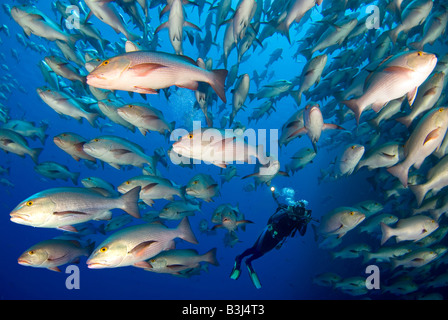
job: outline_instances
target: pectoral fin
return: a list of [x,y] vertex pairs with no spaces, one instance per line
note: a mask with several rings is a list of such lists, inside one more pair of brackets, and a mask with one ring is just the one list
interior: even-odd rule
[[143,63],[129,68],[130,72],[131,70],[133,74],[136,77],[143,77],[147,76],[154,71],[161,68],[164,68],[165,66],[161,64],[151,63]]
[[428,142],[439,137],[440,133],[440,129],[439,127],[435,129],[428,134],[425,139],[423,143],[424,146],[427,142]]
[[129,254],[131,254],[137,257],[145,256],[144,255],[149,246],[158,241],[149,240],[151,241],[146,241],[141,243],[136,246],[130,251],[129,250]]

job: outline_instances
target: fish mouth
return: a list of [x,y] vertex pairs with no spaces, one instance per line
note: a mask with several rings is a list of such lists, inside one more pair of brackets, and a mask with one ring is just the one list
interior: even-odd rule
[[28,223],[30,222],[29,217],[29,215],[22,214],[18,213],[11,213],[10,216],[11,218],[9,219],[13,222],[18,223]]
[[18,264],[28,266],[32,265],[31,264],[29,261],[19,258],[18,260]]
[[89,82],[89,81],[97,79],[103,80],[107,80],[107,78],[103,76],[95,74],[88,74],[86,78],[88,84]]
[[86,263],[88,268],[91,269],[97,269],[108,268],[109,266],[103,263],[97,262],[91,262],[87,261]]

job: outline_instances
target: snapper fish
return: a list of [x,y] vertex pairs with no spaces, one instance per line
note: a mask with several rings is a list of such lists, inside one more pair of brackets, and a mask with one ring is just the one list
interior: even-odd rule
[[81,159],[87,160],[92,162],[96,162],[96,159],[84,152],[83,147],[87,140],[81,136],[75,133],[69,132],[65,132],[58,135],[53,138],[53,142],[61,149],[67,153],[71,156],[77,161]]
[[83,145],[83,151],[94,158],[104,161],[113,167],[119,170],[121,165],[130,165],[142,168],[144,164],[148,164],[152,169],[154,166],[154,159],[144,153],[144,150],[138,145],[123,138],[116,136],[102,136],[91,140]]
[[119,197],[107,197],[96,191],[91,189],[70,187],[72,188],[58,188],[48,189],[33,195],[23,201],[10,213],[11,221],[16,223],[35,227],[46,228],[56,228],[73,232],[78,232],[73,225],[93,220],[109,220],[112,214],[110,210],[117,208],[121,209],[136,218],[140,217],[138,205],[137,204],[140,188],[138,187]]
[[174,220],[179,220],[187,216],[193,216],[196,211],[200,211],[200,205],[194,202],[185,200],[180,200],[171,202],[165,205],[159,213],[159,217],[163,219]]
[[53,161],[46,161],[40,163],[33,168],[38,173],[48,178],[53,179],[61,179],[67,181],[69,178],[73,184],[78,185],[78,180],[80,173],[78,172],[72,172],[65,166]]
[[61,272],[59,266],[70,263],[79,261],[79,257],[84,256],[89,256],[93,249],[96,243],[92,243],[86,247],[82,247],[80,243],[76,240],[51,239],[42,241],[34,245],[21,254],[17,261],[20,265],[40,268],[46,268],[53,271]]
[[199,254],[195,249],[176,249],[164,251],[147,261],[149,263],[149,267],[144,270],[159,273],[180,274],[180,272],[185,270],[199,267],[201,262],[206,262],[216,266],[220,265],[219,264],[216,257],[217,248],[214,248],[203,254]]
[[7,129],[0,128],[0,148],[6,152],[10,152],[18,155],[24,158],[27,153],[31,157],[33,161],[37,164],[39,155],[43,149],[41,148],[30,148],[27,141],[19,134],[14,131]]
[[125,105],[117,109],[117,112],[119,116],[139,129],[139,130],[145,137],[148,132],[152,131],[156,131],[164,135],[166,131],[171,132],[174,128],[175,122],[168,123],[164,117],[161,111],[149,105],[142,104],[136,103]]
[[420,240],[435,231],[440,225],[432,218],[424,215],[416,215],[409,218],[400,219],[397,223],[395,227],[389,226],[382,222],[381,225],[382,236],[381,241],[381,246],[390,238],[394,236],[396,237],[397,242],[409,240],[416,241]]
[[433,54],[420,51],[413,51],[409,52],[402,52],[386,59],[367,77],[364,87],[363,94],[359,97],[354,99],[341,101],[356,114],[355,115],[358,125],[362,112],[370,106],[375,112],[379,112],[389,101],[394,100],[406,95],[411,106],[416,98],[418,88],[428,77],[435,68],[437,61],[437,57]]
[[339,238],[343,237],[347,232],[353,229],[362,222],[365,218],[365,214],[361,212],[355,208],[347,207],[339,207],[329,212],[323,216],[318,227],[312,225],[315,231],[316,236],[320,235],[326,237],[330,236],[335,235]]
[[195,61],[188,57],[184,56],[161,52],[139,51],[135,51],[122,54],[104,61],[91,72],[87,77],[87,83],[91,86],[104,89],[129,91],[146,94],[157,94],[159,89],[164,89],[174,85],[179,87],[186,88],[194,91],[198,89],[198,82],[208,82],[224,103],[226,102],[225,91],[225,79],[228,72],[224,69],[220,69],[208,71],[198,67]]
[[387,171],[400,180],[404,187],[408,187],[408,175],[409,169],[413,166],[417,169],[419,169],[425,159],[440,147],[448,128],[448,108],[442,108],[434,109],[425,114],[425,115],[419,122],[405,144],[404,149],[404,160],[397,164],[387,169]]
[[190,180],[186,186],[185,191],[187,195],[203,200],[207,202],[212,202],[214,197],[219,194],[219,187],[215,180],[213,179],[211,175],[201,173],[196,175]]
[[310,139],[314,150],[317,154],[317,143],[321,135],[322,131],[332,129],[345,130],[345,129],[335,124],[329,124],[323,122],[323,117],[319,105],[311,103],[306,106],[303,114],[304,122],[304,127],[300,128],[295,132],[290,135],[295,136],[306,133]]
[[32,34],[44,38],[50,41],[60,40],[73,46],[80,37],[80,35],[71,35],[62,30],[60,26],[59,26],[36,7],[29,5],[23,5],[19,6],[15,6],[11,8],[11,16],[22,28],[28,38]]
[[222,168],[226,168],[228,163],[237,162],[242,162],[253,163],[254,158],[261,158],[257,152],[257,147],[246,142],[243,137],[232,133],[224,132],[224,130],[212,128],[203,128],[194,130],[183,136],[176,142],[172,146],[172,151],[176,153],[179,158],[171,156],[171,160],[176,162],[176,164],[183,163],[190,163],[190,159],[201,160],[212,164]]
[[158,222],[141,224],[128,227],[114,233],[101,243],[92,253],[87,261],[88,268],[94,269],[107,268],[113,268],[133,265],[142,268],[151,268],[150,264],[146,261],[163,251],[174,248],[174,239],[179,238],[193,244],[199,244],[191,229],[190,224],[187,217],[185,216],[176,228],[169,228]]

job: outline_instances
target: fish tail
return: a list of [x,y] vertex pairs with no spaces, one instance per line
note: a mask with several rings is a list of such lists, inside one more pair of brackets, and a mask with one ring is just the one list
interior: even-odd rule
[[281,23],[277,25],[276,30],[287,38],[289,43],[291,44],[290,36],[289,31],[289,27],[286,23],[286,19],[281,22]]
[[228,72],[226,69],[215,69],[217,70],[212,70],[212,78],[209,84],[211,85],[213,89],[224,103],[226,103],[227,102],[225,94],[225,83]]
[[38,162],[38,158],[43,149],[44,148],[33,148],[35,149],[31,149],[30,154],[31,157],[35,164],[39,163]]
[[428,190],[426,188],[424,184],[420,184],[422,185],[411,185],[409,186],[410,190],[414,193],[415,196],[419,207],[420,207],[423,200]]
[[91,124],[91,126],[95,128],[96,126],[97,128],[96,119],[98,118],[99,114],[95,113],[87,113],[85,117],[87,121]]
[[217,248],[213,248],[203,255],[204,261],[205,261],[213,265],[218,266],[219,266],[219,262],[217,260],[216,256]]
[[387,33],[389,37],[393,43],[395,45],[397,41],[399,33],[401,32],[401,27],[400,29],[398,25],[397,27],[393,29],[388,31],[388,33]]
[[413,119],[408,116],[403,116],[405,117],[401,117],[394,119],[397,121],[401,123],[407,127],[408,129],[411,126]]
[[359,99],[352,99],[350,100],[346,100],[340,101],[344,104],[350,109],[354,112],[357,124],[358,126],[359,124],[360,117],[362,112],[361,107],[359,103]]
[[405,188],[408,184],[408,173],[409,167],[406,167],[402,164],[404,163],[401,163],[387,169],[388,172],[399,179]]
[[123,203],[121,209],[128,213],[130,215],[136,218],[140,218],[139,208],[138,206],[139,194],[141,190],[141,186],[139,186],[132,189],[120,197]]
[[416,50],[423,50],[423,46],[422,41],[417,41],[419,42],[413,42],[409,44],[409,46]]
[[178,237],[186,241],[194,244],[198,244],[198,242],[191,228],[191,226],[189,222],[188,217],[184,217],[177,227],[178,235]]
[[71,181],[72,179],[73,184],[78,185],[78,181],[80,174],[79,172],[73,172],[71,176]]
[[87,245],[89,246],[85,247],[86,251],[86,256],[90,256],[93,252],[96,246],[95,247],[95,242],[93,242],[89,244]]
[[302,93],[300,89],[299,90],[295,90],[290,92],[291,97],[294,99],[298,107],[299,106],[300,108],[301,100]]
[[382,235],[381,241],[381,245],[383,245],[389,238],[393,236],[393,229],[384,223],[382,222],[380,223],[381,227]]

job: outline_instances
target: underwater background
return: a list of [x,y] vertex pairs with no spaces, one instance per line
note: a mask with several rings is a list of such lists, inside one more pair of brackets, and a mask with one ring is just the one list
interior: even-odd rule
[[[190,168],[177,166],[169,161],[167,167],[158,164],[161,175],[184,187],[198,172],[211,175],[219,185],[219,194],[210,202],[201,201],[201,210],[188,218],[198,241],[198,246],[179,240],[176,247],[195,249],[201,254],[216,247],[219,266],[209,265],[198,275],[183,277],[149,272],[133,267],[90,270],[85,263],[87,257],[82,257],[77,265],[80,271],[80,289],[66,289],[66,266],[60,266],[61,272],[19,265],[16,260],[28,248],[40,241],[60,236],[61,230],[29,227],[11,222],[9,213],[24,199],[45,189],[75,185],[72,181],[52,180],[42,176],[33,169],[35,165],[29,156],[23,158],[11,153],[0,152],[0,165],[10,170],[0,176],[4,179],[0,187],[0,242],[2,246],[0,274],[0,299],[192,299],[214,299],[218,300],[261,299],[414,299],[437,293],[437,298],[446,298],[445,288],[425,287],[425,283],[446,272],[446,263],[435,264],[419,273],[418,290],[403,295],[374,289],[354,295],[330,285],[318,285],[314,279],[319,275],[328,272],[334,273],[345,279],[352,277],[367,278],[366,267],[375,262],[365,263],[362,256],[352,259],[332,257],[332,253],[352,243],[366,243],[373,251],[380,248],[381,232],[372,234],[362,233],[355,229],[346,234],[338,247],[331,249],[321,248],[310,226],[305,236],[296,235],[288,239],[279,250],[273,250],[253,263],[263,287],[257,290],[251,282],[244,265],[240,279],[236,281],[229,278],[235,257],[253,244],[277,208],[269,186],[262,184],[252,191],[246,186],[253,182],[252,178],[240,179],[254,172],[254,165],[246,164],[236,165],[238,175],[227,182],[221,183],[221,168],[203,163]],[[1,9],[0,24],[9,26],[9,35],[0,33],[2,55],[0,75],[2,83],[6,83],[4,75],[10,74],[24,90],[14,88],[9,92],[2,89],[5,99],[0,101],[8,112],[10,119],[21,119],[39,124],[48,123],[45,142],[28,139],[30,147],[43,149],[38,162],[55,161],[80,174],[78,186],[82,187],[81,179],[94,176],[102,178],[116,187],[130,178],[141,174],[141,168],[131,167],[118,170],[106,164],[102,165],[88,166],[82,161],[77,162],[53,143],[53,137],[63,132],[75,132],[89,140],[102,135],[117,135],[140,145],[149,156],[161,146],[167,151],[173,142],[157,132],[152,132],[144,136],[137,130],[133,132],[106,119],[99,119],[100,127],[94,128],[87,122],[59,116],[40,99],[35,89],[47,85],[37,64],[50,52],[39,52],[20,44],[15,34],[23,34],[23,30]],[[324,131],[318,144],[318,153],[312,162],[288,177],[276,176],[270,184],[278,190],[289,188],[295,191],[294,200],[305,199],[314,218],[318,219],[337,207],[353,206],[364,201],[374,201],[382,204],[384,213],[395,214],[407,206],[410,210],[413,197],[409,191],[392,201],[384,196],[384,189],[372,184],[372,177],[379,171],[369,171],[365,168],[345,177],[321,181],[322,169],[326,170],[347,144],[341,139],[334,139],[334,133]],[[295,42],[306,35],[306,27],[321,18],[321,7],[314,7],[310,16],[299,24],[293,23],[290,30],[292,44],[278,32],[265,40],[262,46],[249,49],[239,67],[238,74],[261,72],[267,68],[272,77],[263,79],[261,86],[279,80],[291,80],[300,75],[307,59],[299,54],[295,59],[297,48]],[[117,92],[127,103],[136,102],[148,103],[162,111],[168,122],[176,121],[176,127],[191,130],[193,119],[207,126],[202,110],[194,108],[195,99],[194,92],[187,89],[172,87],[168,100],[163,93],[148,96],[146,101],[137,92],[131,97],[125,92]],[[234,119],[253,129],[278,129],[280,134],[282,125],[298,108],[293,98],[287,95],[275,103],[275,111],[255,122],[246,121],[255,108],[261,106],[262,100],[245,101],[246,108],[238,113]],[[212,232],[201,232],[199,225],[204,218],[212,228],[211,216],[218,205],[227,203],[237,207],[245,218],[255,222],[235,231],[239,241],[229,246],[224,240],[228,230],[220,228]],[[298,149],[312,147],[308,137],[300,137],[278,150],[282,169]],[[392,271],[386,263],[380,265],[382,287],[392,284],[395,277],[412,276],[411,270]],[[206,25],[209,4],[199,18],[196,6],[186,6],[187,20],[197,24],[204,31],[215,26]],[[123,35],[116,32],[93,16],[91,21],[111,43],[122,41]],[[92,233],[80,237],[98,244],[108,236],[98,231],[108,221],[91,221]],[[344,128],[352,132],[353,141],[367,145],[371,131],[364,131],[357,137],[356,124],[353,119],[343,124]],[[158,34],[160,46],[157,51],[174,52],[165,29]],[[446,39],[431,46],[425,47],[425,51],[435,53],[441,58],[447,51]],[[194,59],[198,57],[197,46],[184,37],[184,54]],[[52,10],[50,1],[35,1],[35,5],[48,16],[58,21]],[[51,42],[32,35],[27,40],[48,49],[57,47]],[[207,56],[219,61],[223,52],[220,46],[213,44]],[[167,19],[158,17],[158,9],[150,9],[152,29]],[[282,57],[267,66],[270,55],[276,48],[283,48]],[[163,199],[140,211],[160,210],[168,201]],[[215,127],[219,127],[218,105],[223,103],[219,101],[212,106]],[[236,51],[229,55],[228,69],[236,63]],[[227,108],[225,114],[231,109],[231,88],[227,88]],[[16,5],[27,1],[4,0],[1,4]],[[221,27],[216,42],[221,45],[225,27]],[[353,11],[366,16],[365,4]],[[257,87],[252,80],[249,93],[257,93]],[[180,221],[166,221],[166,225],[174,228]],[[114,209],[114,217],[125,213],[120,210]],[[18,60],[11,53],[11,48],[18,51]],[[355,50],[357,42],[350,42],[349,47]],[[323,110],[327,100],[318,101]],[[302,98],[300,109],[308,103]],[[334,119],[324,118],[326,122],[336,123]],[[238,1],[232,1],[232,8],[236,7]],[[113,52],[106,52],[106,56],[114,56]],[[130,224],[141,223],[135,219]],[[439,244],[446,244],[446,237]],[[70,80],[63,80],[70,86]],[[356,61],[353,66],[361,65]]]

